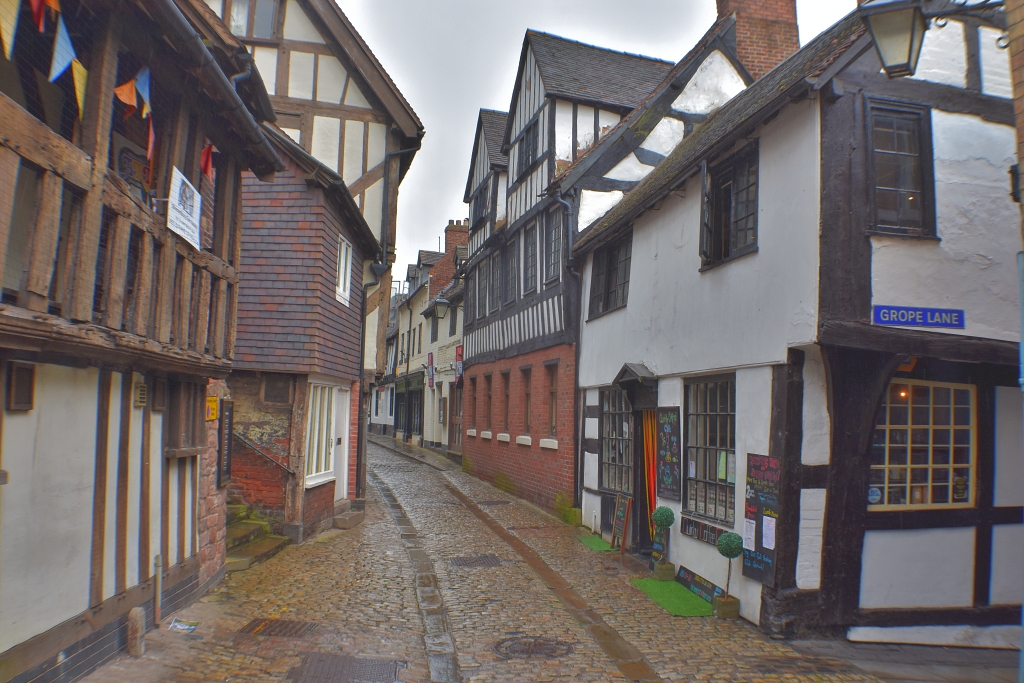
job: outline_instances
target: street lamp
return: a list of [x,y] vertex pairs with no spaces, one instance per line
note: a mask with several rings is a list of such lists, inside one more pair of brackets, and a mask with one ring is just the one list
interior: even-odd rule
[[435,314],[438,319],[444,319],[451,305],[449,301],[442,297],[438,297],[434,303]]
[[969,18],[989,26],[1005,31],[1007,27],[1002,0],[982,0],[972,3],[967,0],[871,0],[859,6],[858,13],[868,29],[884,70],[889,78],[912,76],[916,71],[923,44],[924,35],[931,19],[942,20],[950,18]]

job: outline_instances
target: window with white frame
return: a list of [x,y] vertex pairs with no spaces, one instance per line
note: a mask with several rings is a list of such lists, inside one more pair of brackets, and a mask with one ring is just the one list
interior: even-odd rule
[[335,409],[335,397],[336,387],[330,385],[310,384],[310,390],[307,426],[305,484],[307,488],[334,479]]
[[352,274],[352,245],[344,237],[339,237],[338,250],[337,278],[336,295],[337,300],[347,305],[350,298]]
[[684,473],[685,510],[691,514],[711,519],[732,526],[735,521],[736,458],[735,429],[735,375],[701,378],[685,383],[686,437],[686,457]]

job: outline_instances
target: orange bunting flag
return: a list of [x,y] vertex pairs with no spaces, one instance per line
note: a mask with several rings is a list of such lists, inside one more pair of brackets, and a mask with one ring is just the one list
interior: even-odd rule
[[147,160],[152,161],[155,148],[156,140],[153,123],[153,118],[151,115],[148,119],[149,127],[147,149]]
[[55,19],[57,14],[61,12],[61,9],[59,0],[43,0],[43,4],[50,9],[51,19]]
[[45,32],[45,27],[44,0],[30,0],[33,19],[39,33]]
[[88,72],[77,58],[73,60],[71,65],[76,99],[78,104],[79,118],[82,119],[84,111],[87,78]]
[[137,96],[134,79],[133,79],[115,88],[114,92],[117,98],[126,105],[126,110],[124,118],[130,117],[137,109]]
[[212,143],[206,145],[201,152],[201,168],[203,175],[207,176],[213,182],[212,167],[212,159],[213,147]]

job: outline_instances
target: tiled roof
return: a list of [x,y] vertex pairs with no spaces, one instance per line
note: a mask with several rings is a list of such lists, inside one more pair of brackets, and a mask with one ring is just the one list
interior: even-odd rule
[[666,194],[681,175],[691,170],[711,153],[729,136],[761,121],[757,117],[769,107],[787,101],[790,89],[821,74],[859,40],[866,30],[857,13],[853,12],[772,70],[711,115],[677,146],[669,156],[631,191],[595,225],[582,233],[574,248],[577,253],[589,250],[605,233],[612,233],[643,212],[646,207]]
[[417,264],[421,266],[425,265],[428,266],[432,266],[439,262],[444,256],[444,252],[425,250],[419,250],[417,260]]
[[491,110],[480,109],[480,118],[484,136],[487,146],[489,163],[493,166],[507,166],[508,160],[506,155],[502,153],[502,140],[506,126],[508,113]]
[[672,67],[673,63],[644,56],[601,48],[530,29],[526,36],[531,45],[548,95],[561,96],[570,99],[604,103],[632,109],[642,102],[661,81]]

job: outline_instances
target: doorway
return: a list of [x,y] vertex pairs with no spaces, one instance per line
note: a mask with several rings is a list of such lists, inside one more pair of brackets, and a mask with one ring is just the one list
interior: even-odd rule
[[351,389],[339,387],[336,391],[334,429],[335,445],[334,450],[335,498],[335,505],[348,498],[348,479],[350,456],[350,439],[351,413],[350,409],[351,395]]
[[449,451],[461,455],[462,451],[463,400],[463,389],[455,383],[449,383],[449,423],[448,446]]

